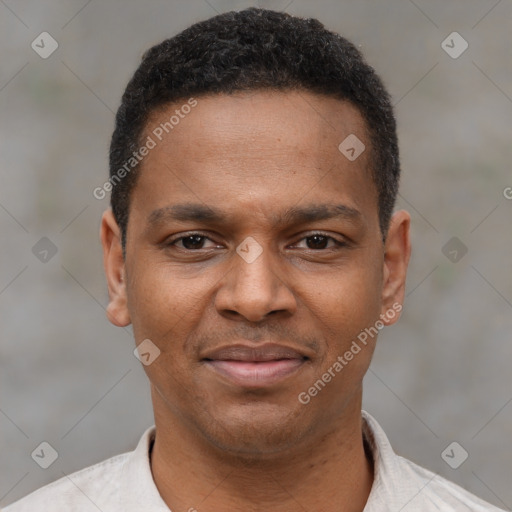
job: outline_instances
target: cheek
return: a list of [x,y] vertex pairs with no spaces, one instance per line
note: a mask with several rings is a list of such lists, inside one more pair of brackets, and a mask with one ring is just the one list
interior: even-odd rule
[[353,263],[342,269],[337,273],[326,276],[316,281],[315,289],[320,291],[310,294],[309,307],[314,309],[316,314],[322,323],[333,330],[333,334],[344,338],[357,335],[360,330],[373,325],[379,317],[381,306],[382,274],[382,268],[375,257],[371,258],[361,254],[367,261],[363,261],[355,259]]
[[154,333],[161,335],[167,331],[181,319],[193,314],[195,310],[199,309],[201,303],[207,295],[210,279],[207,275],[197,278],[183,277],[168,264],[152,261],[149,257],[146,261],[141,258],[143,262],[135,267],[130,274],[127,293],[129,311],[132,316],[134,330],[148,329]]
[[207,300],[207,290],[210,279],[185,279],[176,277],[176,272],[171,272],[170,266],[151,262],[134,267],[129,274],[127,295],[136,345],[147,343],[143,340],[150,340],[153,345],[149,345],[152,358],[148,365],[141,359],[144,371],[155,388],[167,399],[172,396],[186,399],[195,399],[186,384],[194,370],[185,350],[187,337],[199,323],[204,305],[201,300]]
[[317,325],[323,329],[326,347],[326,351],[319,362],[315,377],[303,391],[310,397],[315,397],[317,405],[329,415],[336,415],[342,411],[348,402],[359,390],[370,363],[379,331],[375,326],[380,314],[380,271],[374,266],[350,274],[347,278],[336,282],[324,283],[327,291],[318,296],[323,298],[317,301],[315,314],[320,320]]

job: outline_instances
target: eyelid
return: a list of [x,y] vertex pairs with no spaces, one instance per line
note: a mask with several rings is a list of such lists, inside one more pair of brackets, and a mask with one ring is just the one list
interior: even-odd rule
[[[180,233],[175,236],[171,236],[164,240],[163,245],[168,246],[173,246],[177,242],[185,238],[196,236],[200,236],[213,242],[216,243],[212,238],[212,234],[199,231],[189,231],[191,232]],[[200,250],[202,249],[197,249]]]
[[[301,234],[301,237],[297,240],[299,242],[307,238],[317,235],[319,235],[332,240],[336,243],[337,246],[348,246],[350,242],[347,238],[340,235],[340,239],[339,239],[331,234],[321,231],[315,230],[305,234]],[[319,250],[314,250],[317,251]]]
[[[174,246],[182,239],[194,236],[201,236],[208,240],[217,244],[210,233],[198,231],[192,231],[188,232],[176,234],[179,236],[167,238],[162,244],[167,247]],[[334,241],[337,247],[342,247],[350,245],[350,242],[344,237],[340,235],[341,239],[339,239],[332,235],[326,232],[315,230],[302,234],[301,235],[294,244],[295,244],[315,235],[319,235]],[[196,250],[182,249],[189,252],[198,252],[206,248],[195,249]],[[321,252],[317,248],[314,252]]]

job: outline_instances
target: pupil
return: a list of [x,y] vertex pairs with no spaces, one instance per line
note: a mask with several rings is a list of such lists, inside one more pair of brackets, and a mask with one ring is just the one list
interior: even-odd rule
[[[203,237],[199,235],[192,235],[187,237],[182,240],[183,246],[188,249],[194,248],[198,248],[199,247],[197,246],[202,244],[202,239]],[[188,242],[192,241],[192,243]]]
[[309,248],[318,249],[325,248],[326,243],[327,241],[327,237],[320,235],[314,235],[308,238],[309,241],[314,240],[312,244],[310,242],[309,245],[313,245],[315,247],[311,247]]

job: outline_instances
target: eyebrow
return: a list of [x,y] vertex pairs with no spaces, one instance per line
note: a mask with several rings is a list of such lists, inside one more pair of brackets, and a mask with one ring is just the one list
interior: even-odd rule
[[[187,222],[191,221],[202,222],[209,224],[228,224],[232,221],[229,216],[221,211],[200,203],[184,203],[171,205],[155,210],[149,214],[147,221],[150,227],[167,222],[176,221]],[[308,223],[335,218],[340,218],[355,222],[362,221],[362,216],[361,212],[354,208],[343,204],[311,204],[303,207],[292,207],[283,213],[274,215],[272,221],[274,225],[279,225]]]

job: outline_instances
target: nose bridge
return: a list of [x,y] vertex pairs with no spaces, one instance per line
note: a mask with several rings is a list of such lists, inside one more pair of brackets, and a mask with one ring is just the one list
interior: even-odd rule
[[242,286],[250,286],[254,284],[258,287],[267,287],[271,288],[275,285],[274,280],[278,279],[273,268],[273,259],[269,243],[262,245],[252,237],[247,237],[236,249],[239,259],[235,265],[236,283]]
[[225,283],[219,291],[216,302],[219,310],[234,311],[252,321],[258,321],[272,311],[295,309],[295,299],[292,292],[279,276],[275,257],[270,246],[270,242],[258,242],[252,237],[248,237],[237,247],[232,269],[227,275]]

